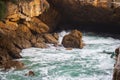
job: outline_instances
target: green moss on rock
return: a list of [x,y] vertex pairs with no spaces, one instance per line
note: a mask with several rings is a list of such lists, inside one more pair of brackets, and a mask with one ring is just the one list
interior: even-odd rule
[[6,10],[6,6],[4,2],[2,1],[0,1],[0,19],[3,19],[5,16]]

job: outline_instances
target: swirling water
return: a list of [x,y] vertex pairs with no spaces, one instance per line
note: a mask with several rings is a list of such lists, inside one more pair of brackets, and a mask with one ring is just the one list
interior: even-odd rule
[[[119,46],[120,42],[120,40],[111,38],[112,37],[104,37],[90,33],[83,33],[83,40],[86,45],[83,49],[77,49],[67,50],[63,47],[55,47],[51,45],[50,46],[50,47],[45,49],[35,48],[31,48],[22,50],[21,54],[23,57],[23,58],[19,60],[25,63],[24,64],[28,67],[26,69],[20,70],[15,70],[11,69],[10,71],[6,72],[0,72],[0,80],[112,80],[113,67],[115,60],[109,56],[111,56],[111,54],[106,54],[106,52],[110,53],[114,52],[115,48]],[[32,76],[23,76],[29,71],[31,70],[34,71],[35,75],[36,76],[30,77]],[[68,34],[64,31],[59,34],[60,38],[59,37],[59,42],[61,42],[63,35]]]

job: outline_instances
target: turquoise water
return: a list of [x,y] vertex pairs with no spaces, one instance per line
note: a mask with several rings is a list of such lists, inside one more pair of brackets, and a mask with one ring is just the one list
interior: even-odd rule
[[[45,49],[35,48],[31,48],[22,50],[21,55],[24,57],[19,61],[23,61],[26,66],[26,69],[21,70],[17,70],[11,69],[10,71],[6,72],[0,72],[0,80],[112,80],[113,67],[114,63],[114,59],[109,57],[112,55],[110,54],[106,54],[106,52],[114,52],[115,48],[119,46],[120,42],[120,40],[111,38],[112,37],[104,37],[90,33],[83,33],[83,40],[86,45],[83,49],[77,49],[67,50],[63,47],[55,47],[51,45],[50,46],[49,48]],[[36,76],[30,77],[32,76],[23,76],[29,71],[31,70],[34,71],[35,75]],[[63,35],[68,34],[64,31],[59,34],[60,37],[59,42],[61,42]]]

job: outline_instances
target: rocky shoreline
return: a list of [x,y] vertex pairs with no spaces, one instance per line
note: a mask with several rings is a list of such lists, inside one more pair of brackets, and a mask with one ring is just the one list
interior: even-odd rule
[[[98,4],[99,5],[94,5],[94,3],[91,4],[77,1],[73,1],[69,0],[68,1],[64,0],[19,0],[16,3],[12,0],[1,0],[0,3],[2,8],[0,16],[0,67],[5,67],[3,68],[7,69],[11,68],[11,66],[15,67],[18,66],[22,66],[17,68],[23,68],[24,64],[18,61],[12,61],[15,59],[21,58],[23,57],[19,54],[21,51],[23,49],[31,47],[45,48],[48,47],[46,44],[47,43],[58,45],[58,39],[59,37],[57,33],[55,33],[55,30],[60,29],[72,28],[73,29],[78,28],[76,29],[81,29],[85,28],[90,29],[87,27],[77,27],[83,25],[93,24],[93,25],[97,23],[100,24],[107,24],[112,23],[116,25],[120,25],[120,7],[114,8],[106,7],[102,5]],[[76,30],[75,30],[70,33],[70,34],[65,36],[62,43],[65,47],[69,48],[73,47],[74,48],[82,48],[84,44],[83,45],[82,37],[82,33]],[[99,29],[101,29],[100,31],[104,30],[107,32],[111,31],[107,25],[105,30],[104,27],[94,28],[91,27],[91,30],[95,31]],[[116,33],[120,28],[119,27],[112,26],[111,30]],[[68,26],[64,26],[67,24],[76,25],[74,26],[70,27]],[[119,78],[115,78],[112,80],[119,80]],[[116,71],[115,70],[114,76],[116,75]],[[11,63],[15,64],[17,65],[11,65]],[[115,31],[112,28],[114,27]],[[120,73],[117,73],[118,76]],[[119,63],[116,64],[120,65]],[[117,62],[119,62],[118,59]]]
[[119,78],[120,74],[120,47],[118,48],[116,48],[115,53],[116,53],[115,58],[116,61],[114,65],[114,69],[113,80],[120,80],[120,76]]

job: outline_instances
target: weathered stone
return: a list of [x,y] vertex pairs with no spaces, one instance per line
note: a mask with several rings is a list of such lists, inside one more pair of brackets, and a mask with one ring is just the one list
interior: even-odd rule
[[5,38],[1,38],[0,40],[1,44],[0,42],[0,47],[4,50],[6,50],[9,56],[12,58],[16,59],[17,58],[21,58],[21,57],[20,53],[19,55],[20,49],[13,44],[12,40],[9,39],[12,39],[6,36],[3,37],[7,37]]
[[21,69],[25,68],[24,64],[22,62],[18,61],[8,60],[10,61],[5,61],[3,65],[3,67],[5,70],[13,68],[17,69]]
[[7,13],[5,14],[7,19],[11,21],[17,21],[21,19],[25,19],[26,21],[30,21],[31,19],[31,17],[38,16],[44,12],[45,10],[49,8],[49,5],[47,1],[45,0],[18,0],[20,1],[16,0],[17,1],[7,0],[9,1],[4,1],[6,4],[6,9]]
[[72,50],[72,48],[66,48],[66,50]]
[[30,30],[26,25],[20,24],[16,31],[16,36],[18,36],[22,38],[24,38],[28,40],[31,38],[32,34]]
[[8,35],[8,33],[15,31],[18,27],[17,23],[8,21],[7,20],[4,24],[1,20],[0,23],[0,33],[2,33],[4,35]]
[[13,43],[18,47],[21,49],[23,49],[27,48],[32,47],[32,45],[29,40],[28,40],[24,38],[16,37],[14,41],[13,39]]
[[[50,8],[46,10],[43,14],[41,14],[38,18],[42,21],[48,26],[49,26],[49,32],[53,32],[56,28],[57,24],[58,25],[62,18],[61,13],[57,12],[59,11],[57,10],[56,9],[53,5],[50,5]],[[49,1],[50,0],[48,0],[48,1]]]
[[15,4],[9,1],[6,3],[6,7],[7,5],[6,9],[7,9],[6,18],[11,19],[18,19],[15,21],[19,20],[19,16],[18,11],[19,13],[18,5]]
[[[6,1],[6,0],[1,1],[6,4],[6,9],[7,13],[5,13],[5,18],[0,21],[0,54],[0,65],[3,65],[2,61],[3,62],[5,62],[5,64],[4,66],[6,69],[11,67],[11,65],[9,63],[11,59],[16,59],[21,58],[20,51],[25,48],[34,47],[46,48],[46,45],[44,41],[44,38],[40,38],[35,35],[40,35],[49,31],[49,27],[43,22],[37,18],[35,18],[35,16],[39,16],[41,14],[47,9],[49,8],[49,5],[46,0],[20,0],[14,1],[10,0]],[[17,62],[12,62],[15,63],[17,64]],[[15,67],[14,64],[13,66]],[[19,66],[19,63],[18,64]]]
[[3,49],[0,48],[0,62],[8,60],[11,60],[13,58],[8,54],[7,50]]
[[44,43],[35,43],[34,47],[43,48],[47,48],[47,45]]
[[45,42],[47,43],[58,44],[58,42],[55,37],[50,34],[44,34]]
[[45,42],[45,40],[42,35],[39,35],[35,38],[37,38],[37,42],[40,43]]
[[5,24],[6,23],[5,27],[8,29],[12,31],[13,29],[13,31],[17,30],[18,26],[19,25],[15,22],[13,22],[6,20]]
[[33,19],[29,22],[27,22],[25,23],[30,30],[35,34],[37,33],[38,34],[45,33],[49,31],[49,27],[39,19],[34,17],[35,18],[31,18]]
[[26,76],[34,76],[36,74],[32,71],[29,71],[29,72],[24,75]]
[[116,60],[114,67],[113,80],[120,80],[120,48],[118,48],[115,50],[116,56],[115,54]]
[[64,36],[62,42],[63,46],[67,48],[83,48],[82,35],[82,33],[81,32],[77,30],[73,30],[72,32],[71,30],[71,33],[67,35]]
[[33,46],[36,42],[37,44],[37,40],[35,36],[32,36],[30,41],[32,45]]
[[[112,8],[110,7],[112,7],[112,3],[110,2],[113,0],[103,0],[105,1],[99,0],[66,0],[68,1],[64,0],[48,0],[50,4],[55,5],[53,6],[57,8],[56,9],[63,15],[61,16],[65,19],[62,19],[62,22],[72,24],[82,25],[95,24],[93,25],[98,24],[110,24],[111,22],[118,23],[120,22],[118,21],[120,20],[114,19],[120,16],[115,14],[117,13],[114,13],[114,9]],[[117,17],[113,16],[116,15]],[[103,27],[102,29],[104,29]]]
[[57,41],[59,39],[59,35],[56,33],[51,34],[53,35],[53,38],[54,36]]

